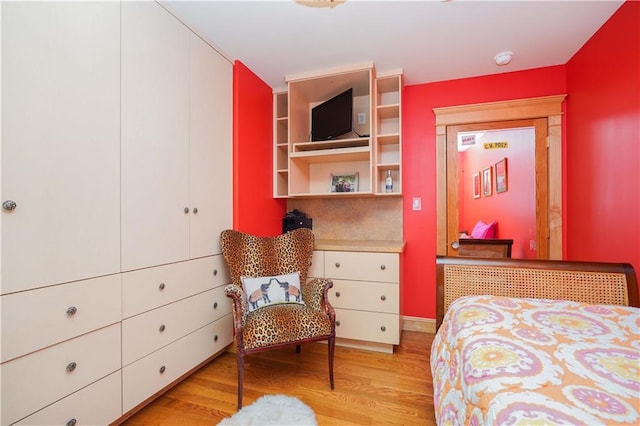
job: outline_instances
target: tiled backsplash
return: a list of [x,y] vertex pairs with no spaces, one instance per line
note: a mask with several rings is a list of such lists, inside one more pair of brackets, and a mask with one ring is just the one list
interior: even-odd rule
[[313,220],[313,230],[317,239],[372,240],[402,240],[402,197],[372,197],[370,198],[337,198],[291,199],[287,200],[287,212],[297,208]]

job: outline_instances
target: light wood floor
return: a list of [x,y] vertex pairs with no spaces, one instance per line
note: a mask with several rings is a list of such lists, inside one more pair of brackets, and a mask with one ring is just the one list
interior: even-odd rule
[[[386,425],[390,424],[413,425],[435,425],[432,381],[429,363],[430,348],[434,335],[425,333],[403,331],[400,345],[392,355],[336,346],[334,366],[335,390],[329,388],[326,344],[319,343],[303,345],[301,353],[296,355],[294,347],[247,356],[245,364],[244,406],[248,405],[264,394],[283,394],[297,397],[313,409],[319,425]],[[213,425],[236,412],[236,359],[234,353],[226,352],[167,392],[127,421],[124,425]]]

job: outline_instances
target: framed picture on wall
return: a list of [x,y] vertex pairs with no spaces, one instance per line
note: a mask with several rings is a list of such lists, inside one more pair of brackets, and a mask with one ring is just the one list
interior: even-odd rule
[[508,188],[507,161],[506,157],[496,163],[495,166],[496,191],[498,193],[506,192]]
[[330,183],[330,192],[358,192],[358,183],[359,173],[355,173],[347,174],[331,174]]
[[473,175],[473,198],[475,199],[480,198],[481,194],[481,174],[482,173],[478,172]]
[[482,187],[482,192],[483,196],[491,196],[492,194],[492,172],[493,166],[489,166],[489,167],[484,169],[482,173],[483,174]]

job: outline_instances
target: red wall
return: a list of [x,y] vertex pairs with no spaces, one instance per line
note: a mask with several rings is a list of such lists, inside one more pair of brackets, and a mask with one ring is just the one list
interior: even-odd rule
[[567,226],[567,255],[569,259],[630,262],[640,274],[640,38],[640,2],[627,1],[574,56],[566,65],[568,95],[567,102],[566,196]]
[[[486,223],[497,221],[495,238],[513,239],[512,258],[536,258],[536,251],[531,249],[530,241],[536,241],[535,156],[535,132],[533,128],[528,129],[509,129],[489,132],[480,137],[476,143],[463,152],[459,153],[458,161],[459,169],[459,200],[458,204],[459,229],[466,230],[470,234],[478,220],[482,220]],[[491,197],[481,194],[480,198],[474,198],[473,175],[479,171],[482,180],[482,171],[488,167],[492,167],[493,178]],[[495,185],[495,163],[507,157],[507,178],[508,186],[506,192],[497,193]],[[508,142],[507,148],[485,150],[483,144],[490,142]]]
[[233,114],[234,118],[233,185],[234,190],[233,211],[233,229],[258,235],[273,235],[280,234],[282,229],[281,220],[285,213],[286,207],[285,200],[273,198],[272,180],[273,162],[273,147],[272,143],[273,133],[273,104],[272,89],[242,63],[238,60],[234,64],[234,97]]
[[[432,108],[553,95],[566,93],[564,65],[524,71],[426,84],[406,86],[403,96],[403,150],[404,238],[407,242],[404,257],[403,286],[403,315],[428,318],[435,318],[436,199],[435,115]],[[422,197],[423,211],[412,211],[411,206],[413,197]]]

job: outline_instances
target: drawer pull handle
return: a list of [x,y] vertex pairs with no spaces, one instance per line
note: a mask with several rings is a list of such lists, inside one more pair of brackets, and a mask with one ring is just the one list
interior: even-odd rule
[[69,372],[71,372],[75,370],[77,366],[76,362],[70,362],[66,367],[66,371]]
[[162,374],[166,371],[166,367],[164,365],[162,366],[161,367],[159,371],[161,375]]
[[165,330],[165,325],[163,324],[159,327],[159,331],[162,332],[166,331]]
[[340,326],[340,321],[337,321],[335,322],[336,326]]
[[217,309],[218,305],[218,303],[216,302],[214,302],[213,307],[215,309]]
[[338,262],[336,262],[335,265],[336,268],[339,268],[340,267],[340,263]]
[[67,316],[72,316],[77,313],[77,308],[74,306],[72,306],[68,308],[66,312]]
[[198,209],[196,206],[193,210],[193,213],[196,214],[198,213]]
[[68,420],[66,424],[66,426],[75,426],[77,422],[78,421],[74,418],[73,418],[69,420]]
[[341,293],[340,292],[336,292],[335,295],[336,297],[340,297],[341,295]]
[[159,290],[161,291],[165,289],[165,283],[160,283],[159,286]]
[[381,295],[380,299],[383,301],[387,300],[386,299],[386,296],[385,295]]
[[218,272],[217,268],[216,270],[215,268],[213,271],[213,276],[217,276]]
[[185,214],[189,213],[189,208],[187,207],[184,208],[184,212]]
[[386,327],[384,325],[380,327],[381,331],[385,332],[386,331]]
[[386,267],[383,263],[380,267],[381,270],[385,270],[386,268]]
[[214,338],[214,342],[217,342],[218,340],[218,335],[215,335]]
[[2,208],[6,211],[12,211],[17,207],[17,203],[15,201],[11,200],[7,200],[2,203]]

